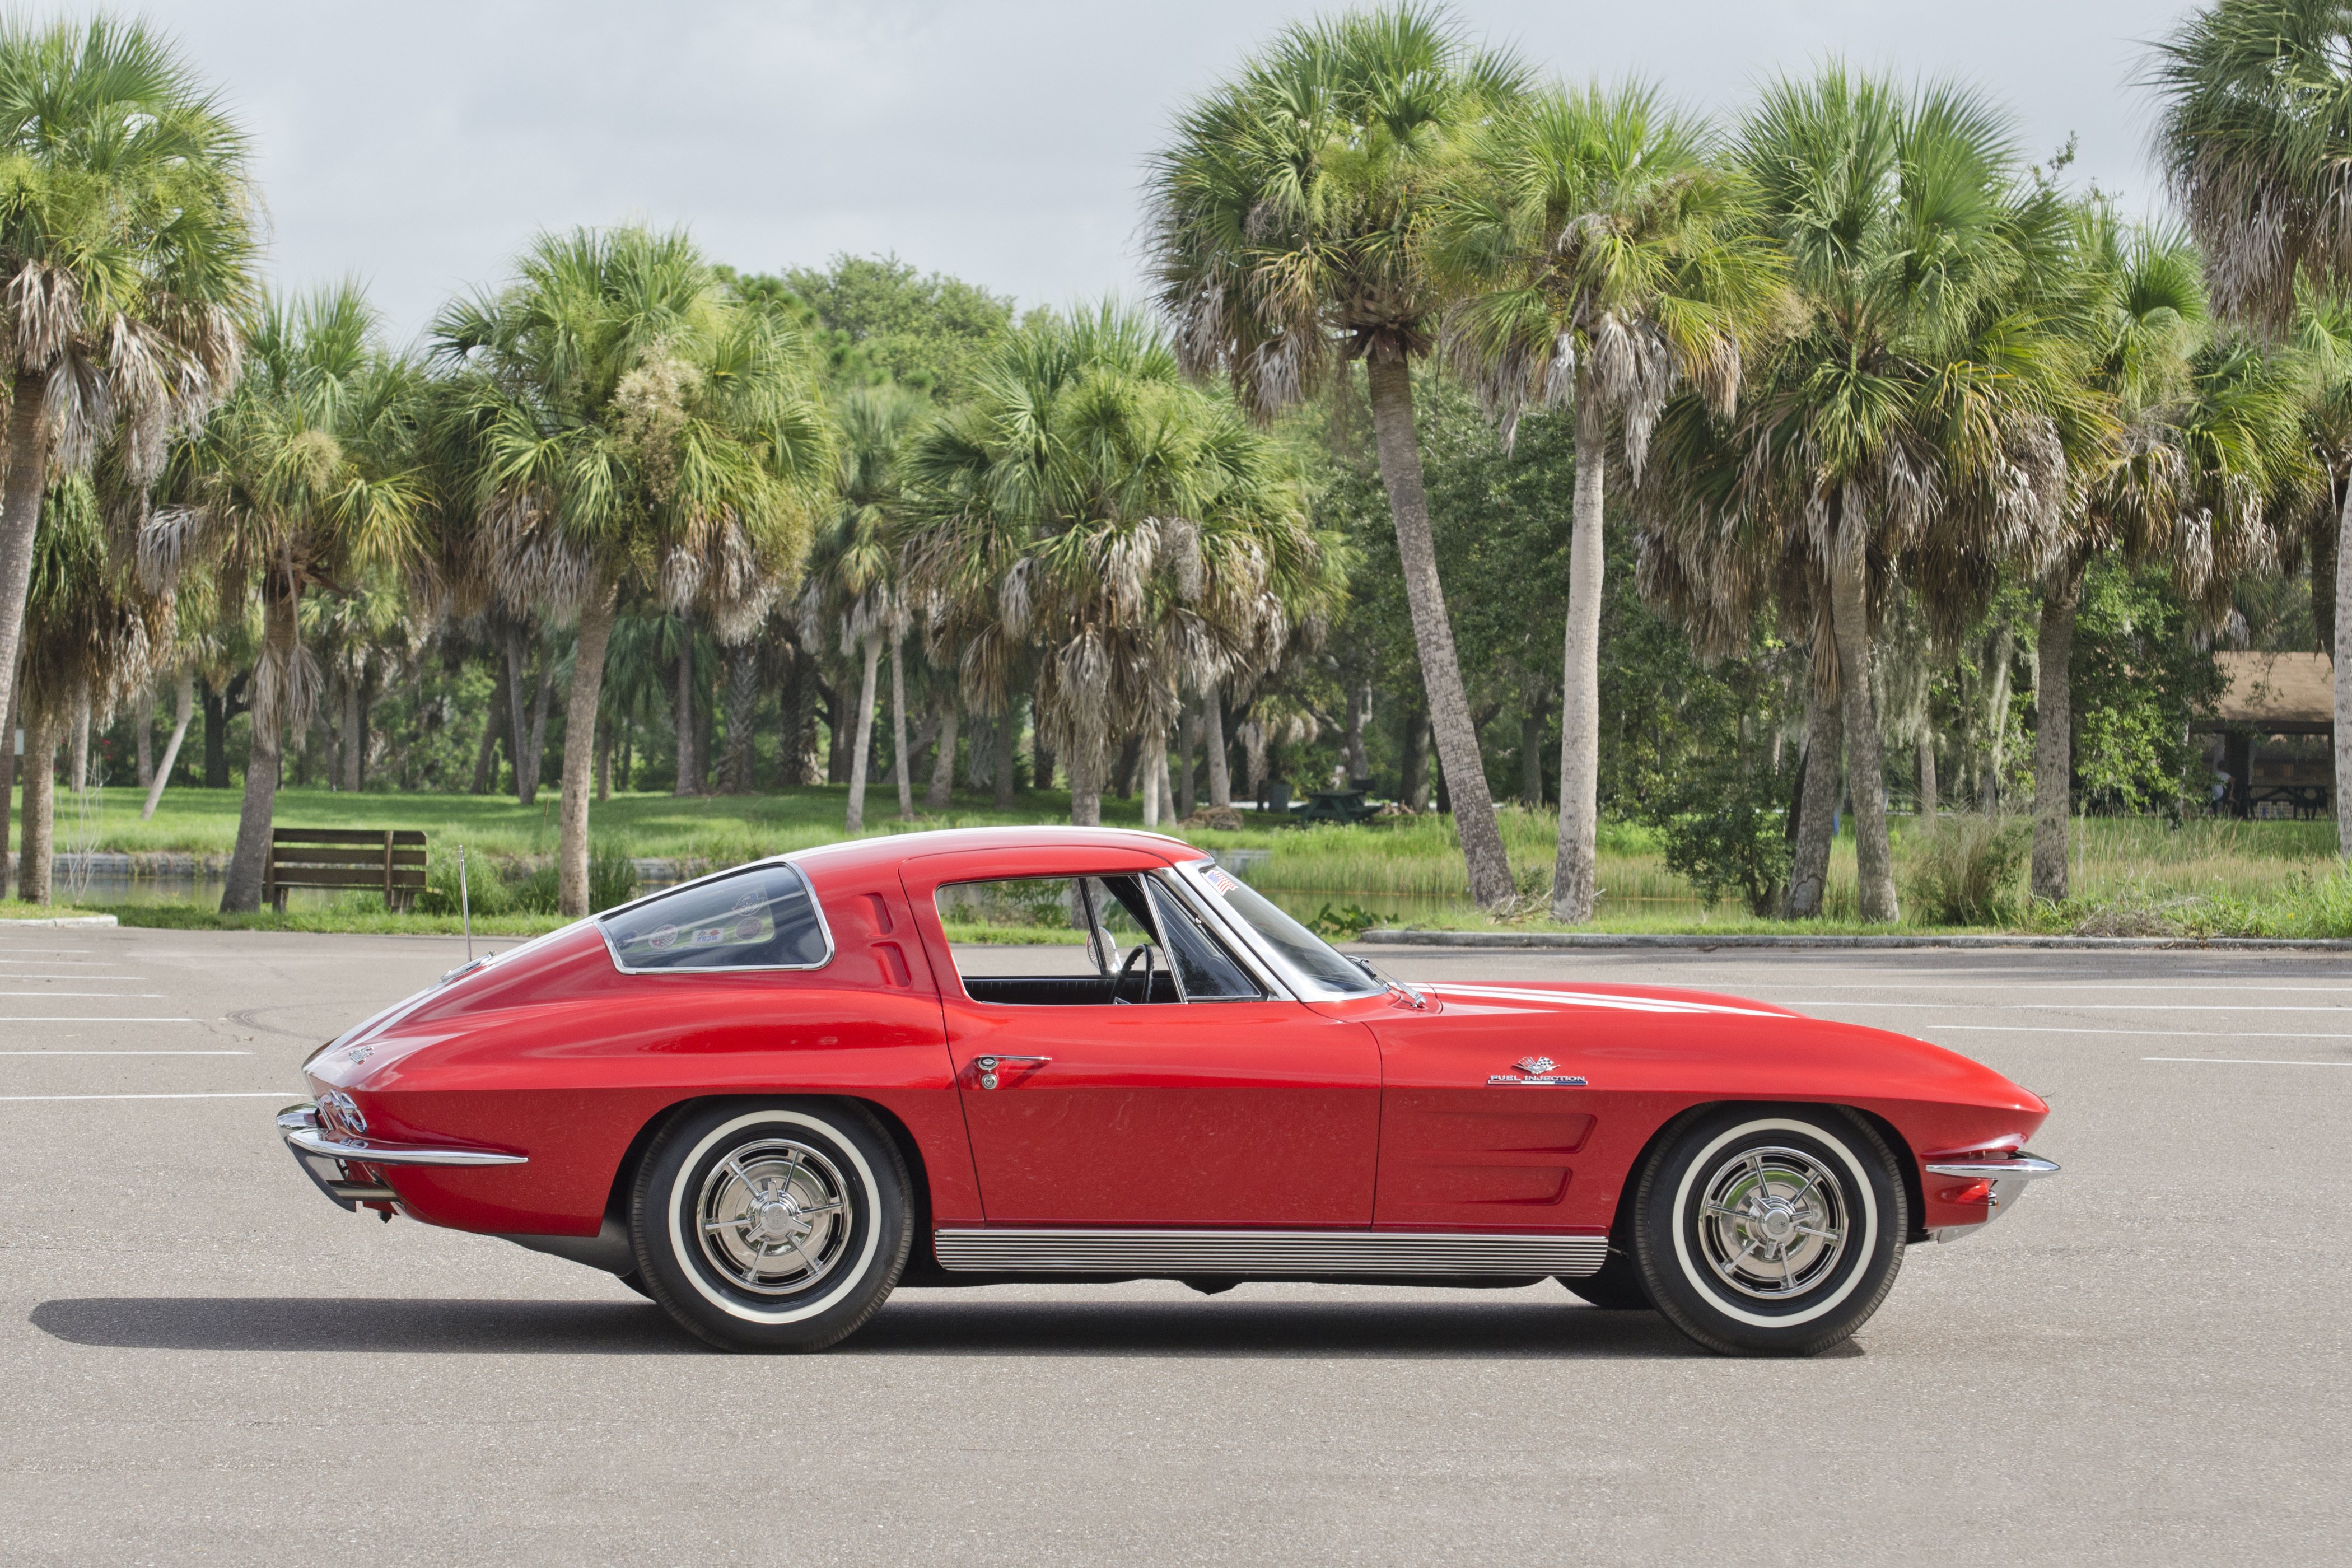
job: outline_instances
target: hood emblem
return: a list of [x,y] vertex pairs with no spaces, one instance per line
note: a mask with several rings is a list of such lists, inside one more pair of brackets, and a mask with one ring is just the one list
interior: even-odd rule
[[1488,1086],[1528,1087],[1587,1087],[1587,1079],[1582,1076],[1553,1074],[1556,1062],[1549,1057],[1535,1055],[1520,1058],[1513,1064],[1515,1074],[1494,1074],[1487,1080]]

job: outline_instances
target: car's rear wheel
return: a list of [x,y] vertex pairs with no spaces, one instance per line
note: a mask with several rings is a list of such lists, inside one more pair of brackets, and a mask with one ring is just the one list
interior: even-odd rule
[[834,1101],[794,1100],[766,1103],[720,1102],[687,1110],[663,1130],[646,1153],[633,1189],[632,1230],[639,1282],[684,1328],[720,1348],[752,1351],[809,1351],[828,1347],[863,1325],[893,1289],[908,1255],[912,1207],[905,1166],[894,1144],[864,1109]]
[[1877,1310],[1895,1279],[1909,1223],[1905,1188],[1885,1142],[1863,1120],[1831,1106],[1732,1106],[1697,1117],[1666,1142],[1645,1165],[1635,1194],[1633,1256],[1651,1302],[1684,1332],[1709,1349],[1729,1354],[1814,1354],[1845,1340]]

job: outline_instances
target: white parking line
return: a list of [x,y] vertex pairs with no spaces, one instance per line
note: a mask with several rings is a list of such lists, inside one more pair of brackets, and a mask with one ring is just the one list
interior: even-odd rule
[[[2332,985],[2265,984],[2248,983],[2164,982],[2043,982],[2011,977],[2003,983],[2011,989],[2037,991],[2081,990],[2199,991],[2234,990],[2274,992],[2352,993],[2352,984]],[[1958,984],[1937,987],[1915,984],[1819,982],[1807,980],[1789,984],[1823,989],[1912,990],[1926,988],[1959,988]]]
[[1937,1023],[1920,1026],[1928,1029],[1974,1032],[2068,1033],[2149,1037],[2341,1039],[2352,1044],[2352,1034],[2317,1032],[2188,1031],[2025,1026],[1999,1026]]
[[2302,1067],[2352,1067],[2352,1061],[2315,1061],[2245,1058],[2197,1058],[2158,1057],[2145,1057],[2141,1060],[2154,1062],[2192,1063],[2238,1065],[2271,1065]]
[[59,1050],[0,1050],[0,1058],[76,1057],[246,1057],[255,1054],[248,1051],[228,1049],[153,1050],[122,1049],[100,1049],[89,1050],[63,1049]]
[[0,981],[19,981],[26,979],[73,980],[90,982],[117,981],[141,981],[143,977],[131,974],[37,973],[0,971]]
[[165,994],[154,993],[110,993],[40,991],[0,991],[0,997],[51,997],[122,999],[163,999]]
[[299,1092],[292,1089],[278,1089],[267,1091],[218,1091],[186,1093],[153,1093],[0,1096],[0,1102],[184,1100],[257,1098],[286,1099]]
[[195,1017],[177,1016],[0,1016],[0,1025],[39,1022],[77,1024],[85,1023],[196,1023],[205,1021]]
[[[2277,1005],[2105,1004],[1969,1004],[1979,1010],[2011,1010],[2082,1012],[2116,1011],[2223,1011],[2234,1013],[2266,1012],[2343,1012],[2352,1016],[2352,1005]],[[1827,999],[1781,1003],[1780,1005],[1882,1009],[1948,1010],[1957,1005],[1953,1003],[1885,1002],[1848,1001]]]

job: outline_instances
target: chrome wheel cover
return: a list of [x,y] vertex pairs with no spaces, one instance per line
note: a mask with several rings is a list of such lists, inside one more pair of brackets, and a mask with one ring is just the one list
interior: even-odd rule
[[832,1159],[810,1144],[788,1138],[767,1138],[742,1144],[721,1158],[704,1178],[696,1210],[696,1226],[703,1255],[721,1281],[761,1295],[782,1295],[807,1289],[831,1273],[846,1251],[854,1217],[849,1185]]
[[1715,1277],[1746,1297],[1787,1301],[1831,1278],[1845,1252],[1851,1217],[1847,1194],[1831,1167],[1809,1153],[1782,1145],[1743,1150],[1715,1173],[1702,1196],[1696,1224],[1699,1250]]

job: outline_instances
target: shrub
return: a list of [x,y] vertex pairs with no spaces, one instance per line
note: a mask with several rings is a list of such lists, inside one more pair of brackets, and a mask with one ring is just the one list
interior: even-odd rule
[[1375,926],[1394,926],[1402,917],[1397,914],[1379,914],[1351,900],[1345,907],[1337,907],[1327,901],[1307,923],[1309,929],[1327,939],[1344,941],[1353,940]]
[[2017,912],[2021,900],[2020,879],[2031,847],[2031,826],[2025,819],[2000,820],[1972,814],[1942,817],[1934,826],[1907,838],[1910,857],[1904,879],[1915,917],[1926,922],[1949,924],[1998,923]]
[[1709,909],[1731,890],[1738,890],[1751,913],[1763,918],[1777,913],[1792,859],[1783,806],[1790,781],[1783,775],[1763,770],[1699,769],[1655,790],[1643,815],[1662,843],[1668,870],[1687,879]]

